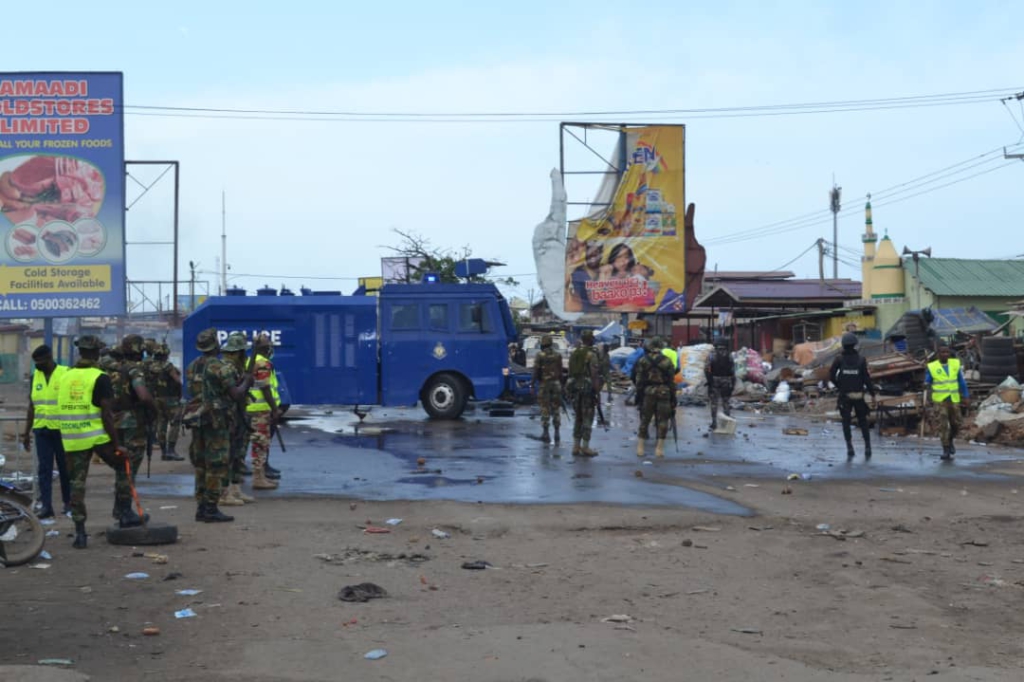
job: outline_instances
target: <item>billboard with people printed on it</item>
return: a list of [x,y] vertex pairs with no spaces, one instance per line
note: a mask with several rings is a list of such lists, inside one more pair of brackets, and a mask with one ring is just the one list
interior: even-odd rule
[[624,169],[608,205],[582,219],[569,223],[566,247],[565,311],[572,312],[684,312],[686,283],[684,227],[685,201],[685,173],[684,162],[685,128],[680,124],[628,128],[621,133],[626,136]]

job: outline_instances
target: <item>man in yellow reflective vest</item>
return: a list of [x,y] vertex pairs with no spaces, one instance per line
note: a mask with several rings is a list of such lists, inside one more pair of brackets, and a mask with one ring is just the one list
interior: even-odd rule
[[87,546],[85,496],[86,480],[92,455],[98,456],[115,471],[115,506],[120,512],[119,520],[121,528],[141,525],[145,520],[132,511],[130,486],[124,466],[128,453],[121,447],[114,421],[112,407],[114,396],[111,377],[98,368],[99,354],[103,342],[95,336],[87,335],[77,339],[75,344],[79,350],[80,360],[60,378],[57,402],[57,414],[71,482],[71,507],[75,530],[74,548],[83,549]]
[[927,367],[928,371],[925,378],[926,390],[931,395],[931,402],[935,404],[938,410],[939,430],[943,449],[942,460],[950,460],[955,454],[954,439],[960,428],[960,403],[967,407],[971,404],[968,389],[958,358],[951,358],[949,346],[943,345],[938,348],[937,359],[929,363]]
[[251,421],[252,467],[253,471],[252,486],[254,490],[270,490],[278,488],[278,481],[269,476],[266,468],[271,435],[271,427],[276,424],[280,416],[278,407],[280,402],[276,373],[270,360],[272,353],[272,344],[269,336],[262,334],[253,343],[253,368],[254,384],[249,394],[249,401],[246,411]]
[[58,468],[64,514],[69,514],[71,492],[64,449],[62,445],[59,422],[56,418],[59,380],[68,368],[55,363],[51,348],[46,345],[39,345],[32,354],[35,370],[32,377],[30,397],[22,443],[26,450],[30,450],[32,433],[35,435],[37,462],[37,481],[39,496],[39,509],[37,516],[41,519],[51,518],[55,515],[52,504],[53,470],[55,460]]

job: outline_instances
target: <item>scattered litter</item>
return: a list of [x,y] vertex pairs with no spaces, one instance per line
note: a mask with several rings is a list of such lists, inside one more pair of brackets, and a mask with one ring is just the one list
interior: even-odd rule
[[907,533],[914,533],[908,528],[902,524],[897,524],[893,526],[890,529],[896,532]]
[[349,504],[349,508],[352,512],[353,511],[357,509],[357,504],[353,502]]
[[907,564],[912,564],[912,562],[908,560],[891,557],[880,557],[880,561],[885,561],[890,563]]
[[92,588],[88,586],[84,586],[80,588],[79,589],[80,592],[85,594],[89,594],[92,592]]
[[784,435],[797,436],[805,436],[809,435],[808,429],[798,428],[784,428],[782,432]]
[[39,553],[39,557],[40,557],[45,560],[52,560],[53,558],[51,554],[47,551],[44,550]]
[[759,635],[763,635],[763,631],[759,629],[755,628],[731,628],[732,631],[737,633]]
[[182,610],[174,612],[175,618],[180,619],[195,617],[197,615],[191,608],[187,608]]
[[1008,584],[1005,580],[992,576],[985,575],[980,578],[980,582],[986,585],[994,587],[1004,587]]
[[889,493],[896,492],[900,493],[904,492],[903,489],[899,488],[879,488],[879,491],[884,492],[891,492]]
[[816,529],[820,531],[827,531],[831,529],[830,525],[826,523],[821,523],[816,526]]
[[812,474],[808,473],[801,473],[800,476],[801,479],[806,481],[812,479]]
[[47,532],[46,532],[45,536],[48,537],[58,537],[61,533],[57,530],[51,530]]
[[159,509],[162,510],[174,510],[178,508],[178,506],[176,505],[167,505],[163,506],[160,506]]
[[142,633],[145,636],[158,636],[160,633],[160,628],[155,626],[150,626],[143,628]]
[[680,543],[685,547],[689,547],[693,546],[693,541],[689,539],[685,539]]
[[42,563],[38,563],[30,566],[30,568],[37,569],[45,570],[51,567],[51,564]]
[[380,527],[374,526],[368,526],[363,529],[364,534],[386,534],[391,532],[391,530],[387,528]]
[[692,590],[685,593],[688,595],[697,595],[706,593],[710,592],[710,589],[695,589],[697,590]]
[[[56,521],[53,519],[44,519],[40,520],[40,524],[44,526],[50,526],[55,525]],[[67,660],[65,659],[45,659],[48,660]]]
[[131,580],[141,580],[149,578],[149,574],[142,572],[134,572],[125,575],[124,578]]
[[892,624],[888,626],[893,629],[903,629],[910,630],[917,629],[916,625]]
[[721,532],[721,527],[699,526],[695,526],[691,529],[694,531],[701,532]]
[[37,661],[38,665],[55,666],[72,666],[74,663],[72,659],[64,659],[50,658],[48,659],[41,659]]
[[987,541],[979,540],[970,540],[966,542],[960,544],[963,546],[969,546],[986,547],[990,545]]
[[451,537],[450,533],[435,528],[430,532],[434,537],[438,539],[448,539]]
[[383,658],[387,656],[388,652],[384,649],[375,649],[368,652],[364,655],[364,658],[370,660],[378,660]]
[[643,472],[640,470],[635,470],[634,475],[637,478],[643,478]]
[[372,599],[388,597],[388,593],[385,589],[373,583],[367,582],[343,587],[338,596],[338,600],[349,602],[366,602]]
[[727,485],[724,489],[724,490],[729,491],[736,491],[736,488],[730,485]]
[[745,484],[744,487],[751,488],[758,488],[761,487],[757,484]]
[[653,465],[653,462],[649,460],[644,460],[646,461],[643,461],[642,465],[649,466],[649,465]]
[[833,431],[829,429],[825,428],[823,428],[821,432],[821,434],[827,436],[831,436],[833,433]]
[[549,564],[547,563],[530,563],[532,564],[527,564],[526,563],[525,568],[532,569],[541,568],[549,566]]
[[119,627],[115,625],[115,626],[110,627],[108,630],[109,633],[113,633],[115,634],[120,632],[120,631]]
[[619,624],[626,623],[631,623],[635,620],[630,616],[626,614],[616,614],[601,619],[601,623],[615,623]]
[[185,596],[194,596],[202,593],[202,590],[196,589],[182,589],[180,590],[176,590],[175,593],[176,595]]
[[797,473],[792,473],[788,475],[786,480],[790,481],[794,481],[801,480],[801,475]]
[[396,526],[402,523],[403,519],[399,518],[392,518],[385,521],[385,524],[391,526]]
[[162,565],[168,563],[169,559],[170,558],[166,555],[155,553],[149,552],[151,553],[145,553],[143,556],[152,560],[152,563]]
[[183,574],[179,572],[171,572],[164,577],[162,581],[170,581],[178,579],[183,577]]
[[475,560],[477,561],[465,562],[461,565],[461,569],[472,570],[482,570],[493,567],[491,566],[493,565],[486,561],[480,560]]

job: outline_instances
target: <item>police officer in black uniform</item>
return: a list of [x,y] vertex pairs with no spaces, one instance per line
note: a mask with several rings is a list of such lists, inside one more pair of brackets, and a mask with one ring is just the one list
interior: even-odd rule
[[721,337],[715,341],[715,350],[708,358],[705,365],[705,371],[711,415],[711,430],[717,429],[717,415],[720,408],[726,416],[730,415],[730,402],[735,386],[735,364],[729,352],[727,339]]
[[870,440],[870,428],[868,422],[868,405],[865,399],[865,394],[870,393],[873,400],[877,393],[877,388],[872,382],[868,371],[867,362],[857,351],[858,337],[850,331],[842,335],[842,352],[833,362],[829,375],[832,382],[839,390],[838,407],[842,420],[842,430],[846,442],[848,459],[854,458],[855,454],[853,446],[851,429],[852,413],[856,414],[858,425],[863,435],[865,459],[870,459],[872,454]]

